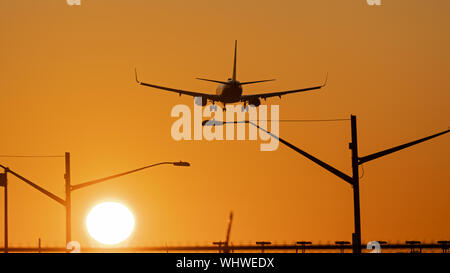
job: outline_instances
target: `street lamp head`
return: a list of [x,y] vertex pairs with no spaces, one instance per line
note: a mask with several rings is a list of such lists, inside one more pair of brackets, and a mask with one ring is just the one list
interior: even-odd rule
[[213,119],[209,120],[205,120],[202,122],[202,126],[213,126],[211,127],[218,126],[222,126],[227,122],[219,121],[214,120],[216,119]]
[[187,167],[191,165],[190,164],[189,162],[180,161],[178,162],[173,162],[173,165],[176,166],[183,166]]

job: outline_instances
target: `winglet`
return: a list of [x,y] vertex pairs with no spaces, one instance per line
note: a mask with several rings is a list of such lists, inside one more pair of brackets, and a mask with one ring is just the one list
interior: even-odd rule
[[135,78],[137,83],[140,84],[142,83],[138,80],[137,70],[135,67]]
[[322,86],[323,87],[325,87],[327,83],[328,79],[328,72],[327,72],[325,81]]

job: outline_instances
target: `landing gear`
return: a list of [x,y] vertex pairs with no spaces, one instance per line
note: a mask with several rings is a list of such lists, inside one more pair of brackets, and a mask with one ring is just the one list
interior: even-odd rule
[[212,112],[216,112],[217,110],[217,105],[213,105],[215,104],[211,105],[210,106],[210,111]]

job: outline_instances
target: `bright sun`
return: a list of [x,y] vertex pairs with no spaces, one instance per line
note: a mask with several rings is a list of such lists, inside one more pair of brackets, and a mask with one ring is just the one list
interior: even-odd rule
[[86,221],[88,232],[94,239],[103,244],[113,245],[121,242],[128,238],[133,231],[135,222],[132,214],[126,206],[116,202],[106,202],[95,206],[88,214]]

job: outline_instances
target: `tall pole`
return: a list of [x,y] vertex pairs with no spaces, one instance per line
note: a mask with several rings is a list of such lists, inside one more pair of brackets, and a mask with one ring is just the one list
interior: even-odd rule
[[71,240],[71,185],[70,164],[70,153],[66,151],[65,156],[65,176],[64,174],[65,181],[66,205],[65,203],[66,211],[66,246]]
[[357,254],[361,253],[361,233],[360,210],[359,182],[359,169],[358,154],[357,131],[357,127],[356,116],[351,115],[351,135],[352,141],[350,144],[350,148],[352,151],[352,173],[354,208],[354,233],[352,234],[353,252]]
[[8,203],[7,184],[7,170],[5,170],[3,180],[4,178],[4,211],[5,209],[4,216],[4,252],[7,253],[8,253]]

